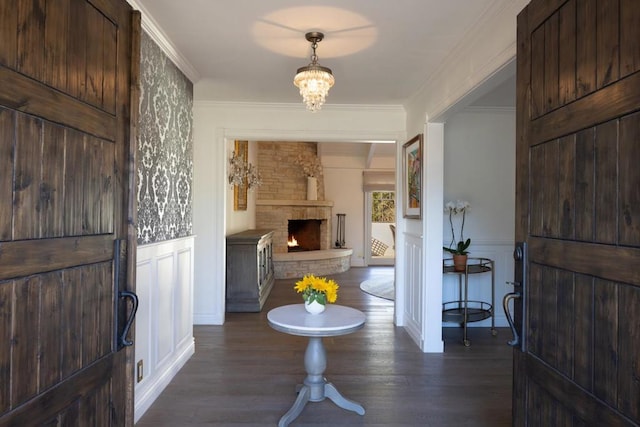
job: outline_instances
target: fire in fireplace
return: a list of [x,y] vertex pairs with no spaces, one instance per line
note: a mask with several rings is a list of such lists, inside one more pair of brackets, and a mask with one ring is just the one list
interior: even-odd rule
[[320,234],[320,228],[322,220],[316,219],[307,219],[303,220],[288,220],[288,239],[287,244],[288,248],[288,252],[308,251],[321,249]]

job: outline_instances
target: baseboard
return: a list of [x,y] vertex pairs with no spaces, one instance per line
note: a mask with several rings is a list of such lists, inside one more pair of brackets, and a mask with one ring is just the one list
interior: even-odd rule
[[194,314],[193,321],[194,325],[224,325],[224,315],[212,314]]
[[394,266],[396,261],[395,258],[387,257],[374,257],[369,261],[368,266]]
[[175,376],[195,352],[195,343],[193,337],[191,340],[187,340],[187,344],[173,361],[168,365],[166,370],[156,377],[148,379],[152,382],[135,387],[134,419],[134,423],[138,421],[142,416],[151,406],[169,384]]
[[412,320],[408,314],[405,314],[404,319],[405,317],[405,323],[404,327],[407,332],[419,348],[422,349],[424,342],[421,331],[420,327],[417,323]]

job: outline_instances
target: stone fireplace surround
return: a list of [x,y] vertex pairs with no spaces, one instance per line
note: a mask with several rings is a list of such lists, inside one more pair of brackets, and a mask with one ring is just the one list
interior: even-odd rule
[[[319,275],[332,274],[347,271],[350,267],[351,249],[331,249],[332,201],[282,200],[256,200],[256,206],[257,228],[274,229],[273,240],[273,249],[274,271],[276,279],[295,278],[301,277],[308,273]],[[288,223],[289,219],[316,219],[321,220],[320,229],[320,250],[288,253],[287,245],[288,235]]]
[[258,228],[274,229],[273,242],[273,250],[275,254],[288,252],[287,246],[288,234],[288,221],[293,220],[312,219],[321,220],[320,229],[320,250],[326,250],[331,248],[332,201],[283,200],[256,200],[256,220]]
[[[333,201],[323,200],[325,197],[323,176],[318,177],[318,200],[306,200],[306,178],[298,161],[298,157],[309,157],[317,155],[317,146],[316,142],[264,141],[257,141],[258,159],[257,164],[262,176],[263,185],[258,188],[256,200],[256,228],[274,230],[273,245],[274,272],[277,279],[301,277],[308,273],[324,275],[347,271],[350,267],[351,249],[332,249],[332,213]],[[320,229],[320,250],[288,253],[287,243],[288,237],[288,223],[289,219],[314,219],[321,220]]]

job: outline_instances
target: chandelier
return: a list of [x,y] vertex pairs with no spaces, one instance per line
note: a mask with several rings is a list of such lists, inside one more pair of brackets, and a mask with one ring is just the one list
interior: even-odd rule
[[294,85],[299,88],[302,97],[307,109],[313,112],[318,111],[324,103],[330,88],[334,85],[335,81],[331,69],[322,66],[318,64],[318,58],[316,54],[317,43],[324,39],[323,33],[317,32],[310,32],[305,35],[307,41],[312,43],[312,49],[311,62],[309,65],[299,68],[294,79]]

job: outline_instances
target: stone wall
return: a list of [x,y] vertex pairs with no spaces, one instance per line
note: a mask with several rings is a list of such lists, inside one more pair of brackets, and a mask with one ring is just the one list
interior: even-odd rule
[[[299,155],[310,157],[317,155],[317,142],[261,142],[257,143],[258,149],[257,165],[261,175],[263,183],[257,191],[257,200],[306,200],[306,177],[301,166],[296,163]],[[325,196],[323,176],[318,176],[318,199],[323,201]]]

